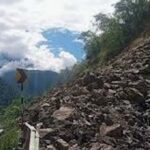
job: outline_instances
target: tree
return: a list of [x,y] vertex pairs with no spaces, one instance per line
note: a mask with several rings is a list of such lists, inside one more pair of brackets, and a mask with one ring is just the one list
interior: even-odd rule
[[85,45],[84,50],[85,48],[86,54],[86,58],[88,59],[92,59],[96,57],[96,56],[100,51],[101,47],[100,43],[100,39],[99,36],[94,33],[90,31],[86,31],[88,32],[83,32],[80,37],[80,39],[82,39],[84,41]]
[[85,43],[85,50],[87,54],[87,59],[93,60],[98,58],[102,60],[108,60],[119,54],[124,47],[128,45],[131,40],[132,40],[139,34],[144,30],[145,24],[150,22],[150,16],[149,18],[150,10],[150,0],[121,0],[120,2],[116,3],[115,7],[115,11],[113,16],[109,16],[105,14],[101,13],[95,16],[94,29],[96,26],[96,32],[94,33],[90,31],[84,32],[81,35],[81,36]]

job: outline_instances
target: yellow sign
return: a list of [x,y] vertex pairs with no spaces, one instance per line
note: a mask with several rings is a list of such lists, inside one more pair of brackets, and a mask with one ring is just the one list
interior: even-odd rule
[[24,70],[19,68],[16,70],[16,77],[17,83],[24,83],[26,81],[27,77],[27,76]]

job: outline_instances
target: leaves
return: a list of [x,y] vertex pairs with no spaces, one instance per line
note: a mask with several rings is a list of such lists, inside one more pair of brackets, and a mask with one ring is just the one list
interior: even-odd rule
[[89,59],[93,61],[97,59],[100,59],[104,64],[103,60],[107,61],[109,60],[121,52],[122,49],[128,45],[131,40],[132,40],[139,34],[143,31],[146,23],[150,21],[150,16],[149,18],[150,10],[150,1],[148,0],[121,0],[120,2],[116,3],[115,8],[115,12],[113,16],[109,16],[105,14],[101,13],[95,16],[94,29],[96,26],[96,32],[87,31],[82,33],[81,36],[85,43],[85,50],[87,54],[87,59]]

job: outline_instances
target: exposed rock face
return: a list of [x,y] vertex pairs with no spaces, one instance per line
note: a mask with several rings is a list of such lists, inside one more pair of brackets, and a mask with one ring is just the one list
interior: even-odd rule
[[40,122],[43,122],[42,128],[47,128],[47,132],[45,131],[41,140],[41,147],[45,150],[52,149],[61,150],[65,149],[74,150],[143,150],[150,150],[150,38],[147,39],[136,45],[132,45],[108,65],[105,69],[97,68],[95,71],[86,73],[71,84],[54,90],[46,96],[42,98],[29,109],[28,120],[34,125]]

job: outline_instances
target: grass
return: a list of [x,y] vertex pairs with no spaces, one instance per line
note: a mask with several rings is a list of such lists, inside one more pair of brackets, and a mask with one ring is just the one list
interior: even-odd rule
[[20,130],[17,122],[17,118],[20,116],[21,108],[21,104],[19,98],[15,100],[12,103],[12,104],[5,108],[1,109],[0,118],[1,124],[4,129],[4,133],[0,136],[0,150],[13,150],[13,148],[15,148],[18,144],[19,139],[20,135]]
[[16,147],[17,147],[17,146],[19,139],[20,135],[20,131],[17,127],[13,127],[13,128],[7,131],[5,131],[5,132],[0,138],[0,150],[11,150]]

